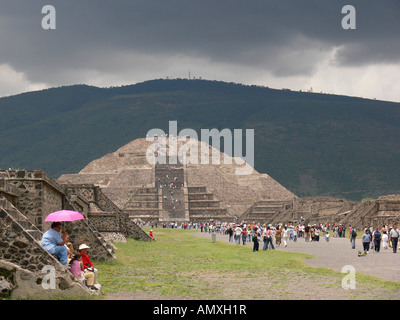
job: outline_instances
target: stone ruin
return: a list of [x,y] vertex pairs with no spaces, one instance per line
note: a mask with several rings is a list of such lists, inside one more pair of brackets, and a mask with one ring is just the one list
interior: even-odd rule
[[[400,224],[400,195],[392,195],[360,202],[328,197],[299,198],[268,175],[259,173],[254,170],[249,175],[237,175],[235,170],[248,164],[237,165],[235,159],[198,140],[193,144],[199,149],[198,159],[209,157],[209,164],[183,162],[183,157],[189,157],[192,150],[180,153],[177,162],[173,161],[175,155],[169,151],[170,145],[166,142],[165,162],[150,164],[147,157],[150,149],[153,155],[160,155],[161,149],[151,149],[153,142],[142,139],[136,139],[114,152],[91,162],[77,174],[64,174],[56,182],[42,171],[14,170],[0,170],[0,296],[25,297],[76,296],[90,294],[60,263],[41,246],[40,242],[43,232],[47,230],[50,224],[44,221],[46,216],[53,211],[67,209],[79,211],[85,216],[84,220],[63,223],[62,229],[68,232],[76,251],[79,244],[85,242],[91,247],[90,255],[95,260],[115,260],[114,247],[110,241],[114,235],[126,236],[147,241],[152,240],[134,221],[170,222],[203,222],[216,221],[261,223],[265,224],[290,223],[302,220],[307,224],[330,223],[334,222],[359,229],[367,225],[377,226]],[[45,276],[41,271],[48,265],[54,266],[57,276],[55,290],[43,290],[42,283]],[[211,158],[217,154],[220,158],[220,164],[215,164]],[[183,147],[185,140],[178,143],[178,149]]]
[[377,227],[398,225],[400,224],[400,195],[386,196],[359,202],[327,197],[319,197],[297,198],[292,201],[259,201],[253,204],[240,218],[241,221],[247,221],[265,224],[289,224],[303,221],[303,223],[313,225],[332,223],[341,224],[347,227],[353,226],[360,230],[367,226]]
[[[237,175],[235,170],[249,164],[237,164],[239,162],[202,141],[170,137],[164,140],[164,163],[149,164],[149,153],[157,155],[161,148],[155,147],[157,140],[143,138],[134,140],[117,150],[91,162],[77,174],[63,174],[57,182],[71,184],[82,184],[89,183],[97,186],[122,210],[133,220],[169,222],[190,221],[199,221],[203,222],[215,220],[233,222],[245,221],[266,224],[288,223],[303,220],[306,224],[329,223],[340,223],[347,226],[353,225],[360,229],[366,225],[392,225],[400,220],[400,196],[388,196],[377,199],[360,202],[328,197],[319,197],[299,198],[267,174],[261,174],[254,170],[249,175]],[[178,186],[172,190],[175,201],[178,200],[174,208],[170,201],[170,188],[159,187],[174,183]],[[199,160],[195,163],[182,161],[184,156],[189,157],[192,150],[197,150],[193,158]],[[215,156],[221,160],[219,164],[212,163]],[[175,163],[171,164],[169,158],[179,158]],[[205,165],[201,157],[210,159]],[[229,160],[227,165],[225,159]]]
[[[133,219],[147,221],[178,222],[220,220],[225,221],[237,218],[256,201],[292,201],[296,196],[268,175],[259,173],[251,167],[251,174],[245,175],[238,175],[236,170],[249,165],[237,164],[237,160],[219,151],[204,142],[191,139],[182,139],[172,138],[165,139],[165,161],[161,163],[149,164],[149,151],[159,155],[161,151],[153,148],[154,142],[141,138],[131,142],[112,153],[91,162],[77,174],[64,174],[58,179],[58,183],[77,184],[89,183],[100,187],[103,192],[122,210],[128,214]],[[188,159],[195,148],[198,152],[193,159],[198,161],[181,161],[185,155]],[[176,151],[171,151],[173,139],[177,145]],[[215,159],[219,160],[220,164],[215,164]],[[204,159],[208,159],[208,164],[204,163]],[[192,150],[187,146],[191,143]],[[177,159],[174,164],[171,159]],[[168,188],[172,184],[174,188]]]
[[[115,260],[114,246],[108,239],[113,238],[112,233],[141,240],[150,241],[150,236],[140,228],[102,192],[100,188],[90,184],[82,185],[61,185],[41,171],[17,170],[0,170],[0,296],[10,296],[14,298],[65,296],[83,296],[91,294],[89,290],[80,284],[64,266],[41,246],[41,240],[43,233],[49,229],[51,223],[45,221],[46,216],[52,212],[64,209],[78,211],[84,215],[84,220],[62,223],[62,231],[66,231],[70,236],[70,241],[74,247],[74,251],[78,252],[78,244],[85,243],[90,246],[90,255],[93,260]],[[56,287],[44,291],[42,283],[46,275],[42,269],[47,266],[55,267],[56,277]]]

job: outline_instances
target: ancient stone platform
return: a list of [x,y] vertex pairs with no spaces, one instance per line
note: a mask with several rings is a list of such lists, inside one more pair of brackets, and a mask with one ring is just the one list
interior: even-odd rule
[[[148,141],[144,138],[135,140],[115,151],[91,162],[77,174],[64,174],[58,180],[63,183],[77,184],[92,183],[100,187],[107,196],[133,219],[168,221],[191,221],[217,219],[215,220],[232,220],[240,216],[257,201],[267,200],[290,201],[297,197],[267,174],[261,174],[251,168],[250,174],[238,174],[238,169],[243,168],[248,165],[217,150],[204,142],[186,138],[165,138],[165,143],[159,140],[153,141]],[[148,159],[152,156],[162,159],[165,154],[165,162],[151,163]],[[159,148],[162,144],[165,148]]]

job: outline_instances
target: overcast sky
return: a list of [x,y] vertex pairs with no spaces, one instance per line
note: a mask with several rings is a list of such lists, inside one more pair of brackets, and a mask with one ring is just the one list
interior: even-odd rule
[[[293,90],[306,90],[378,99],[400,102],[400,0],[394,0],[145,0],[47,0],[0,0],[0,96],[4,96],[56,86],[76,84],[88,84],[102,87],[126,85],[158,78],[187,78],[190,71],[191,77],[267,86],[273,88],[289,88]],[[53,5],[56,10],[56,30],[46,30],[42,29],[42,8],[46,5]],[[342,29],[343,6],[351,4],[356,8],[356,30],[346,30]]]

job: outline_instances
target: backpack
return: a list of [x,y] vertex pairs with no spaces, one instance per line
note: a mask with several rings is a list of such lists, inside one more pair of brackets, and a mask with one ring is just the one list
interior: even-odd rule
[[351,233],[352,237],[356,237],[357,235],[356,231],[354,228]]

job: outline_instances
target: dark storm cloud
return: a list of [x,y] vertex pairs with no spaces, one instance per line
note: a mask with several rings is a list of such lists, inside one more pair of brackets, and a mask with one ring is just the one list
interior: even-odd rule
[[[204,58],[211,62],[235,64],[268,70],[277,76],[286,76],[311,73],[321,57],[335,47],[340,47],[335,60],[337,64],[343,65],[400,62],[399,22],[400,2],[396,0],[353,0],[349,1],[333,0],[273,0],[267,1],[241,0],[144,0],[140,1],[78,0],[39,1],[0,0],[0,64],[8,64],[18,71],[23,71],[31,81],[56,81],[74,72],[78,73],[84,70],[97,70],[107,72],[117,72],[125,70],[130,62],[135,69],[135,56],[155,55],[158,60],[178,54],[196,58]],[[57,13],[57,30],[43,30],[41,26],[41,8],[48,3],[55,6]],[[357,29],[344,31],[341,27],[342,7],[348,4],[354,5],[357,11]],[[133,60],[123,59],[130,55]]]

